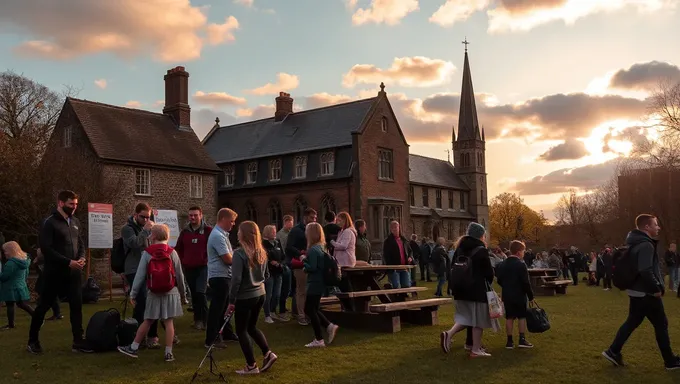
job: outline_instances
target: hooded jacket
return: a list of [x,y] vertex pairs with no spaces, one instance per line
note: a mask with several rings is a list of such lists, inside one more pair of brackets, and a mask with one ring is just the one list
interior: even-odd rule
[[334,250],[333,256],[336,258],[340,267],[354,267],[356,264],[356,241],[357,235],[356,230],[352,227],[341,230],[337,236],[337,240],[331,240]]
[[364,235],[357,234],[355,249],[355,254],[356,260],[358,260],[366,262],[370,262],[371,254],[371,244],[365,233]]
[[171,257],[175,273],[176,286],[164,295],[178,295],[178,299],[183,298],[186,291],[183,272],[180,260],[174,249],[168,245],[163,243],[149,245],[143,252],[141,256],[141,260],[135,276],[130,294],[130,298],[135,299],[139,293],[140,289],[147,289],[144,284],[147,278],[147,270],[149,262],[153,256]]
[[28,301],[30,298],[30,293],[27,286],[27,279],[29,270],[30,260],[13,257],[8,259],[0,274],[0,302],[9,302]]
[[70,217],[70,222],[61,215],[56,209],[52,215],[45,220],[41,228],[39,236],[39,241],[41,250],[44,256],[45,264],[45,269],[51,272],[63,273],[68,274],[69,270],[69,265],[72,260],[78,260],[85,257],[85,249],[83,241],[80,235],[80,221],[75,217]]
[[[487,298],[486,294],[487,290],[487,284],[489,285],[493,282],[494,276],[494,272],[490,261],[489,252],[484,243],[479,239],[474,238],[470,236],[464,236],[461,240],[459,245],[454,254],[454,261],[460,256],[466,256],[470,257],[470,265],[472,273],[473,282],[469,289],[461,294],[455,296],[455,300],[465,301],[480,302],[487,303]],[[473,253],[473,251],[479,247],[484,247]]]
[[209,236],[213,228],[205,224],[205,222],[202,222],[197,229],[193,230],[190,223],[181,231],[176,244],[175,249],[181,261],[182,265],[186,268],[195,268],[207,266],[208,259],[207,248],[207,244]]
[[626,244],[629,248],[630,255],[632,259],[637,261],[638,276],[628,292],[630,296],[653,295],[660,292],[664,293],[664,286],[660,268],[659,258],[657,252],[657,241],[642,231],[636,229],[629,232],[626,239]]
[[136,274],[141,258],[142,253],[149,244],[150,231],[142,228],[135,220],[133,216],[129,216],[127,224],[121,229],[121,236],[123,240],[126,256],[124,268],[124,275],[132,275]]

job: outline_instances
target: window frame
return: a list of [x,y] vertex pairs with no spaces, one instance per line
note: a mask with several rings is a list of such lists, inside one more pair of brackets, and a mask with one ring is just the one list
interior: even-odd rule
[[429,208],[429,188],[425,187],[422,187],[422,199],[423,207]]
[[[274,159],[269,161],[269,181],[272,182],[276,182],[281,180],[282,171],[281,160],[279,159]],[[275,172],[277,172],[278,170],[278,177],[275,177]]]
[[409,187],[409,195],[410,193],[409,199],[410,205],[411,207],[415,207],[415,192],[414,187],[415,186],[411,185]]
[[[306,179],[308,161],[307,160],[307,156],[299,155],[294,157],[294,166],[293,179],[299,180],[302,179]],[[298,175],[298,168],[302,169],[301,170],[301,175]],[[303,165],[299,165],[298,163],[299,162]]]
[[[392,149],[382,148],[378,148],[378,179],[382,181],[394,181],[394,157]],[[388,174],[386,176],[383,171],[384,171]]]
[[[245,184],[251,185],[256,183],[257,181],[258,167],[258,163],[256,162],[250,162],[246,164],[246,173]],[[251,178],[251,173],[255,173],[252,179]],[[254,167],[254,171],[250,168]]]
[[71,125],[64,127],[63,143],[63,148],[71,148],[72,146],[72,136],[73,130]]
[[435,192],[435,208],[440,209],[442,209],[442,190],[440,189],[436,189]]
[[381,119],[381,131],[385,133],[388,132],[388,126],[389,128],[388,120],[386,116],[383,116]]
[[335,156],[334,152],[325,152],[320,155],[320,176],[331,176],[334,174],[335,166]]
[[[135,175],[134,173],[135,181],[135,196],[151,196],[151,173],[149,168],[135,168]],[[138,182],[138,176],[140,171],[144,173],[141,175],[146,175],[146,189],[147,189],[146,193],[138,191],[138,186],[142,186],[141,182]]]
[[[236,176],[235,165],[231,164],[226,166],[223,169],[223,177],[224,175],[223,187],[233,187],[235,183],[235,174]],[[231,178],[231,182],[229,182],[229,178]]]
[[454,191],[452,190],[448,190],[448,204],[449,204],[448,208],[449,210],[453,210],[454,208]]
[[189,175],[189,197],[195,199],[203,199],[203,182],[202,175]]

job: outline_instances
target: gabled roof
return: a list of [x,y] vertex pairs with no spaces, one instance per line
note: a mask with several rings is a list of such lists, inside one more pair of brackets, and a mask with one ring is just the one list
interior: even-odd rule
[[458,127],[458,141],[473,140],[481,140],[474,93],[472,80],[467,50],[465,52],[462,85],[460,100],[459,118]]
[[273,117],[265,119],[217,128],[208,135],[203,141],[204,148],[213,159],[218,164],[265,157],[329,148],[334,148],[352,145],[352,133],[358,132],[375,101],[377,97],[315,109],[297,112],[289,115],[281,121],[276,122]]
[[116,161],[209,171],[220,171],[215,163],[206,152],[196,134],[192,131],[179,129],[171,117],[163,114],[71,98],[67,98],[66,103],[70,104],[82,126],[97,156],[102,159]]
[[469,190],[468,186],[459,176],[450,162],[433,158],[426,157],[418,155],[409,154],[409,181],[412,183],[463,190]]

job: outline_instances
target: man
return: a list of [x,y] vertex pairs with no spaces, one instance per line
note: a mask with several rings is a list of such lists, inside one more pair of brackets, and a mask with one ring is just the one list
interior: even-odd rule
[[[417,242],[417,235],[412,233],[411,238],[409,245],[410,249],[411,247],[412,256],[414,260],[414,265],[418,264],[419,266],[421,257],[420,247]],[[414,267],[410,272],[411,274],[412,285],[415,286],[416,280],[416,271]],[[422,269],[421,274],[422,276]]]
[[58,195],[57,208],[50,217],[45,220],[40,231],[39,237],[40,247],[45,261],[44,270],[44,281],[39,293],[41,298],[32,317],[27,348],[30,353],[37,354],[43,353],[39,338],[39,333],[47,311],[61,294],[69,297],[70,320],[73,339],[72,351],[77,352],[91,353],[92,351],[86,344],[83,338],[82,315],[82,279],[81,272],[85,265],[85,248],[80,232],[80,222],[73,215],[78,205],[78,197],[73,191],[61,191]]
[[323,228],[328,251],[333,256],[333,246],[331,245],[331,241],[336,240],[339,233],[341,229],[339,225],[336,224],[336,215],[334,211],[330,211],[325,214],[324,219],[326,223]]
[[[387,265],[410,265],[413,261],[410,247],[408,245],[408,240],[400,233],[400,223],[393,220],[390,224],[390,234],[385,240],[383,246],[383,256]],[[390,285],[394,288],[410,288],[411,279],[409,270],[396,270],[388,272]]]
[[625,343],[634,331],[646,317],[652,324],[655,331],[656,340],[667,370],[674,370],[680,368],[680,358],[673,353],[668,332],[668,322],[661,297],[665,294],[664,284],[661,276],[656,238],[660,230],[656,216],[641,213],[635,220],[636,229],[632,230],[627,236],[626,241],[630,258],[637,264],[637,276],[633,284],[627,291],[629,298],[629,310],[628,317],[618,331],[612,345],[601,354],[615,366],[624,366],[621,351]]
[[[209,348],[216,340],[219,330],[223,324],[225,314],[229,297],[229,289],[232,276],[232,264],[233,250],[229,238],[229,233],[234,226],[238,215],[232,210],[228,208],[223,208],[218,211],[217,224],[208,237],[207,250],[207,269],[208,283],[211,287],[212,297],[208,314],[205,343],[205,347]],[[226,348],[225,341],[238,341],[238,337],[234,333],[231,325],[229,322],[224,328],[223,340],[216,342],[214,347],[221,349]]]
[[603,265],[603,275],[604,279],[603,284],[605,292],[612,289],[613,268],[613,256],[611,248],[605,248],[601,258]]
[[191,294],[194,322],[194,328],[198,330],[204,330],[207,322],[207,306],[206,291],[208,278],[207,275],[207,241],[213,228],[205,224],[203,219],[202,208],[195,206],[190,208],[188,213],[189,223],[186,228],[183,229],[178,238],[175,249],[182,263],[182,268]]
[[286,257],[291,266],[295,280],[295,287],[296,293],[293,299],[293,306],[297,308],[298,318],[299,325],[308,325],[304,310],[306,293],[305,293],[307,277],[303,268],[303,264],[299,257],[306,252],[307,245],[307,241],[305,233],[306,224],[317,221],[317,213],[313,208],[308,208],[304,210],[302,222],[290,230],[286,244]]
[[420,258],[418,259],[419,263],[419,267],[421,276],[421,281],[425,281],[425,278],[427,278],[427,282],[431,282],[430,271],[430,260],[432,249],[428,244],[428,240],[425,236],[421,242],[420,250],[419,255],[420,253]]
[[357,236],[355,249],[356,259],[358,261],[363,261],[370,264],[371,250],[371,246],[370,242],[367,237],[366,231],[367,229],[366,223],[363,219],[359,219],[355,221],[355,227],[357,231]]
[[581,262],[582,257],[580,253],[575,246],[572,246],[568,256],[570,273],[571,273],[574,286],[578,285],[578,271],[582,261]]
[[[291,295],[295,301],[294,280],[288,261],[283,264],[282,284],[281,293],[279,304],[279,316],[283,318],[285,322],[289,320],[287,313],[287,300]],[[288,236],[294,225],[294,218],[290,215],[284,215],[283,220],[283,227],[276,233],[276,239],[280,242],[285,255]],[[297,309],[294,302],[293,305],[293,314],[297,316]]]
[[439,237],[431,255],[432,264],[435,274],[437,274],[437,287],[434,295],[438,297],[442,297],[444,284],[447,282],[447,272],[450,268],[450,264],[447,253],[445,248],[446,240],[444,237]]
[[676,251],[676,243],[671,243],[668,250],[666,251],[664,259],[669,277],[669,290],[673,292],[677,290],[679,281],[678,280],[678,265],[676,262],[678,258],[678,255]]

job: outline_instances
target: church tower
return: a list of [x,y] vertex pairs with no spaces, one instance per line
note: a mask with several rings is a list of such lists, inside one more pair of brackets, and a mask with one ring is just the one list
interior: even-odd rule
[[467,47],[469,43],[465,39],[465,52],[461,94],[457,138],[455,131],[455,126],[452,130],[452,142],[454,157],[454,167],[457,173],[466,183],[470,189],[469,198],[465,200],[466,209],[488,230],[489,223],[487,177],[485,166],[485,138],[484,129],[479,127],[472,79],[468,56]]

